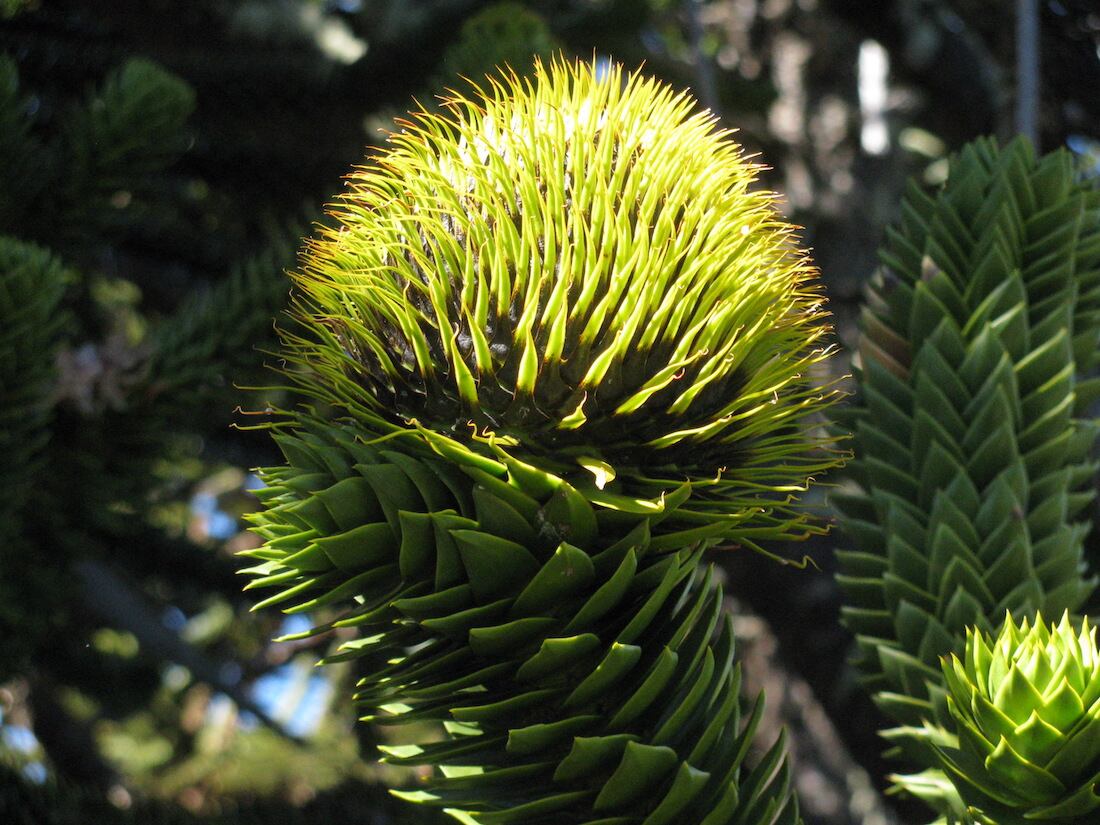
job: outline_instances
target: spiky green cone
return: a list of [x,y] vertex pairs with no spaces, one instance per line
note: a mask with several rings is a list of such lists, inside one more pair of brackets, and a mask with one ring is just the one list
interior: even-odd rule
[[811,271],[772,209],[770,195],[749,192],[752,171],[707,116],[690,116],[691,101],[640,77],[556,64],[527,83],[513,79],[481,101],[454,103],[448,120],[426,115],[392,138],[393,149],[352,177],[352,190],[338,205],[342,226],[313,244],[298,282],[301,335],[284,337],[300,391],[344,414],[344,423],[324,424],[303,410],[278,437],[289,465],[267,471],[254,586],[279,588],[261,607],[283,603],[292,611],[342,610],[332,625],[362,628],[338,656],[358,658],[365,674],[357,697],[369,719],[392,724],[441,722],[447,734],[436,743],[405,739],[386,758],[438,770],[410,799],[444,807],[466,822],[789,824],[799,820],[780,743],[751,771],[744,762],[761,706],[742,719],[729,622],[720,618],[721,591],[697,565],[702,550],[716,541],[804,535],[814,528],[790,501],[810,473],[836,462],[805,419],[832,397],[810,379],[825,329]]
[[341,226],[311,243],[298,284],[301,315],[314,337],[286,338],[288,357],[311,368],[300,380],[303,392],[345,410],[365,427],[383,433],[412,426],[455,439],[486,455],[496,448],[567,478],[588,469],[578,486],[588,497],[610,489],[630,497],[654,498],[688,480],[693,493],[681,516],[718,536],[752,537],[742,526],[748,515],[778,538],[805,535],[805,515],[787,505],[811,475],[835,464],[805,421],[834,395],[814,381],[813,367],[827,356],[823,304],[807,258],[792,243],[792,229],[775,214],[772,194],[749,190],[755,170],[707,113],[692,114],[692,99],[637,76],[625,80],[615,67],[598,80],[585,65],[573,71],[560,65],[496,90],[483,102],[454,102],[449,117],[424,114],[391,137],[390,151],[349,177],[350,192],[335,208]]
[[[1097,466],[1088,456],[1096,434],[1095,424],[1078,416],[1096,394],[1096,383],[1076,378],[1095,363],[1099,333],[1095,308],[1100,292],[1100,193],[1076,183],[1071,158],[1062,151],[1037,160],[1026,142],[1019,140],[1000,150],[986,140],[969,146],[953,161],[947,185],[931,196],[914,187],[906,197],[901,224],[890,232],[883,256],[885,275],[873,284],[863,318],[861,401],[855,411],[855,476],[863,491],[833,498],[857,550],[838,554],[847,603],[842,616],[857,638],[867,685],[885,711],[907,727],[947,721],[938,657],[961,650],[969,625],[991,632],[1006,611],[1017,616],[1077,610],[1095,585],[1082,575],[1083,511],[1093,496],[1088,486]],[[902,729],[896,737],[901,744],[934,732]]]
[[1064,613],[1059,625],[1047,626],[1039,615],[1031,625],[1026,618],[1017,626],[1009,615],[996,638],[977,630],[968,633],[963,658],[953,655],[942,660],[949,707],[959,736],[959,747],[938,749],[945,770],[956,784],[976,821],[985,825],[1026,825],[1033,822],[1080,823],[1100,818],[1100,658],[1095,631],[1085,618],[1078,630]]

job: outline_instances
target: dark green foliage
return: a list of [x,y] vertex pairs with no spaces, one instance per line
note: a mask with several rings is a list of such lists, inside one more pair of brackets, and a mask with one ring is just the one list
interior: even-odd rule
[[[6,290],[21,289],[24,297],[4,296],[6,347],[18,342],[21,358],[32,353],[41,378],[33,383],[21,374],[4,387],[19,385],[24,393],[44,393],[60,407],[58,450],[67,456],[65,486],[88,484],[90,508],[102,514],[115,498],[139,496],[148,479],[131,462],[148,464],[163,452],[164,431],[171,421],[192,421],[194,412],[210,402],[212,388],[228,389],[256,373],[262,359],[256,348],[271,336],[272,320],[284,303],[286,291],[280,272],[293,260],[291,233],[282,231],[269,248],[238,266],[230,277],[205,292],[198,292],[171,315],[142,336],[140,307],[100,297],[104,277],[90,267],[75,268],[69,279],[71,313],[55,312],[63,287],[56,263],[36,283],[24,264]],[[8,184],[0,190],[0,226],[28,238],[47,239],[56,250],[85,263],[93,250],[139,223],[143,211],[168,209],[162,171],[188,146],[184,123],[193,106],[193,92],[181,80],[146,60],[131,60],[109,75],[83,102],[56,106],[62,132],[51,140],[40,140],[28,101],[18,89],[14,62],[0,58],[0,147],[14,162],[1,165]],[[47,379],[39,361],[52,367],[56,356],[49,342],[62,328],[68,343],[60,374]],[[41,442],[12,429],[12,442],[29,451]],[[42,424],[20,408],[11,413],[28,428]],[[103,463],[120,459],[129,463],[126,470]],[[233,405],[226,393],[221,399],[227,414]]]
[[42,458],[42,453],[48,438],[48,426],[52,402],[55,351],[66,319],[60,303],[68,275],[59,261],[42,248],[0,235],[0,452],[5,458],[5,493],[0,499],[0,538],[9,539],[18,532],[16,520]]
[[[59,305],[68,275],[58,260],[42,248],[0,235],[0,453],[5,459],[3,494],[0,498],[0,571],[0,627],[13,628],[23,624],[26,595],[40,593],[49,576],[31,561],[33,548],[21,531],[24,510],[45,460],[53,401],[55,353],[66,317]],[[7,673],[3,663],[25,659],[49,623],[36,622],[21,633],[0,633],[0,679]]]
[[[237,265],[226,279],[206,290],[196,290],[176,312],[152,331],[149,390],[156,397],[167,396],[177,413],[208,403],[211,391],[221,389],[227,403],[233,390],[232,381],[254,374],[261,359],[259,349],[272,335],[273,327],[286,303],[289,286],[281,274],[293,261],[293,246],[298,232],[291,230],[275,238],[265,251]],[[181,392],[186,403],[185,410],[179,408]]]
[[473,91],[470,85],[482,86],[487,76],[497,75],[501,69],[507,68],[521,75],[529,74],[537,59],[548,60],[562,48],[543,18],[518,2],[502,2],[491,5],[465,21],[456,39],[445,51],[439,70],[431,84],[433,88],[453,90],[468,96]]
[[[129,277],[134,264],[120,245],[147,217],[177,210],[166,169],[189,144],[185,120],[193,107],[193,92],[178,78],[146,60],[130,60],[108,75],[83,100],[57,99],[19,88],[15,62],[0,56],[0,149],[11,162],[0,163],[0,228],[15,236],[0,238],[0,445],[7,458],[5,494],[0,509],[4,626],[36,628],[34,633],[6,633],[0,668],[4,677],[34,665],[47,669],[84,645],[84,629],[68,626],[79,619],[78,590],[70,565],[86,557],[113,557],[137,535],[149,535],[144,522],[153,466],[168,452],[181,425],[192,431],[227,427],[233,405],[233,384],[253,383],[263,360],[257,348],[267,340],[287,294],[281,270],[293,261],[291,231],[278,231],[266,250],[244,261],[230,276],[166,314],[144,304],[135,280],[103,269],[103,261],[119,255]],[[48,253],[27,240],[50,243]],[[223,414],[209,422],[211,406]]]
[[31,133],[32,118],[29,113],[31,105],[20,89],[19,74],[15,63],[9,56],[0,54],[0,156],[5,160],[0,166],[0,228],[12,227],[28,207],[35,202],[46,185],[48,178],[40,173],[48,170],[48,156],[45,148]]
[[61,201],[57,224],[43,229],[66,236],[77,226],[84,232],[89,225],[110,228],[117,221],[123,228],[130,219],[123,207],[133,198],[141,198],[153,175],[171,164],[187,147],[190,139],[184,126],[194,107],[194,93],[183,81],[147,60],[133,58],[114,71],[88,97],[84,105],[70,111],[63,126],[66,153],[57,163],[56,197]]
[[259,608],[280,604],[289,613],[337,609],[340,618],[309,633],[354,626],[362,638],[347,644],[335,660],[358,659],[364,676],[356,698],[366,717],[386,726],[428,721],[443,724],[445,739],[383,748],[391,764],[435,766],[437,775],[403,797],[449,809],[462,821],[485,823],[688,823],[766,825],[799,821],[780,740],[754,769],[743,763],[762,710],[762,696],[743,720],[730,619],[721,613],[721,589],[701,570],[690,530],[668,528],[666,519],[687,499],[687,486],[659,501],[636,502],[632,512],[592,504],[565,481],[504,456],[500,462],[471,453],[440,455],[414,434],[372,445],[356,435],[358,428],[315,424],[299,432],[275,436],[290,464],[267,472],[261,496],[269,509],[254,518],[268,545],[249,554],[262,561],[250,586],[278,588]]
[[[249,685],[223,664],[230,655],[240,657],[249,679],[263,669],[263,630],[244,624],[194,637],[162,623],[163,617],[234,616],[241,600],[227,556],[186,502],[196,481],[207,480],[227,462],[246,467],[258,463],[245,438],[228,430],[241,384],[255,384],[262,373],[262,352],[287,296],[283,269],[291,264],[303,210],[300,189],[286,212],[243,195],[230,199],[184,160],[198,130],[188,119],[196,100],[190,84],[147,59],[128,59],[123,48],[108,66],[89,53],[40,62],[33,39],[11,48],[20,63],[0,57],[0,341],[0,444],[7,459],[0,525],[0,681],[13,689],[17,709],[10,713],[4,690],[4,723],[32,725],[42,749],[27,757],[48,767],[51,785],[37,789],[0,779],[0,822],[50,823],[303,822],[333,818],[332,808],[367,822],[400,805],[377,786],[363,786],[302,814],[289,798],[343,777],[353,768],[353,742],[289,792],[275,779],[270,804],[233,809],[238,787],[218,788],[209,808],[231,813],[208,818],[138,797],[176,775],[192,789],[219,772],[207,763],[226,757],[203,738],[220,720],[202,718],[204,681],[249,709]],[[289,773],[279,738],[225,724],[255,752],[276,754],[276,765],[264,771]],[[246,493],[227,489],[215,512],[231,530]],[[122,812],[104,800],[102,791],[117,782],[135,794],[134,806]],[[77,81],[63,81],[66,61],[89,59]],[[16,21],[31,26],[58,21],[45,10]],[[136,755],[118,740],[156,743]],[[260,725],[280,726],[259,712]],[[8,514],[22,501],[18,522]]]
[[[993,633],[1007,612],[1019,617],[1079,610],[1096,584],[1083,576],[1083,539],[1089,528],[1085,514],[1097,465],[1090,456],[1097,425],[1081,417],[1098,384],[1078,377],[1096,364],[1100,289],[1100,193],[1076,182],[1071,158],[1063,151],[1037,159],[1027,143],[1019,139],[1000,150],[989,140],[970,145],[953,161],[947,185],[931,196],[913,186],[903,204],[901,225],[890,231],[882,257],[886,273],[872,285],[863,318],[861,399],[854,412],[857,493],[833,497],[857,549],[839,554],[845,598],[844,620],[857,636],[866,683],[882,708],[903,725],[947,724],[939,657],[961,651],[968,625]],[[893,732],[896,740],[942,735],[927,727]]]
[[77,246],[123,231],[135,218],[135,210],[149,206],[142,200],[159,186],[157,175],[186,149],[189,141],[184,125],[194,106],[193,93],[184,82],[149,61],[133,58],[111,73],[81,102],[59,106],[53,116],[60,121],[57,133],[47,139],[42,133],[42,100],[32,100],[20,92],[17,68],[8,56],[0,54],[0,146],[6,157],[0,176],[0,229],[61,248]]

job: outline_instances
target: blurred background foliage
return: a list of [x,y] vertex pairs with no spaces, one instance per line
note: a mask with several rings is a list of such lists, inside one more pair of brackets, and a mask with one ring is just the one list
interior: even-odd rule
[[[400,809],[378,787],[380,769],[361,758],[375,742],[345,701],[353,671],[312,666],[339,639],[269,642],[300,627],[249,615],[232,554],[255,543],[240,520],[254,505],[252,467],[278,461],[266,436],[229,427],[276,398],[238,389],[268,383],[262,363],[289,286],[282,274],[344,175],[410,106],[431,107],[446,88],[463,92],[500,61],[520,71],[556,52],[638,66],[692,92],[770,166],[764,177],[813,250],[829,292],[842,346],[852,347],[858,300],[907,177],[942,181],[949,153],[977,135],[1011,133],[1014,60],[1012,17],[1001,0],[535,0],[501,3],[447,0],[0,0],[0,449],[6,458],[0,513],[0,821],[17,823],[341,821],[371,823],[431,822],[430,814]],[[881,797],[880,716],[855,685],[831,576],[832,536],[810,549],[823,572],[792,573],[747,554],[722,555],[752,690],[768,687],[770,740],[781,721],[791,725],[798,787],[809,824],[920,822],[919,808]],[[1068,146],[1094,175],[1100,170],[1100,12],[1092,0],[1045,0],[1041,4],[1041,148]]]

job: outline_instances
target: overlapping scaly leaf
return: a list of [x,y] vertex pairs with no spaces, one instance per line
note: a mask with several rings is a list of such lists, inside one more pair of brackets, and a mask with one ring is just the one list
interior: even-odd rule
[[856,477],[862,491],[834,498],[857,549],[839,554],[847,603],[843,618],[857,636],[866,683],[886,711],[906,727],[891,735],[903,746],[915,735],[937,737],[933,729],[914,730],[928,722],[947,722],[938,657],[961,650],[968,626],[990,632],[1004,615],[1058,614],[1081,607],[1095,583],[1083,576],[1084,509],[1092,497],[1094,423],[1080,417],[1086,404],[1096,396],[1096,383],[1077,378],[1096,364],[1098,335],[1096,305],[1100,295],[1100,193],[1077,183],[1069,156],[1061,151],[1037,160],[1027,143],[1019,139],[1000,150],[985,140],[969,146],[953,161],[947,185],[931,196],[914,187],[905,198],[900,224],[890,231],[883,255],[885,271],[872,287],[863,317],[861,399],[855,415]]
[[415,433],[371,443],[360,439],[357,426],[314,425],[277,438],[289,464],[267,472],[261,496],[269,509],[254,517],[266,545],[248,553],[259,560],[249,587],[276,590],[256,608],[280,605],[287,613],[338,611],[338,617],[304,635],[353,626],[361,633],[333,659],[357,659],[365,674],[356,697],[367,718],[384,725],[440,722],[448,734],[442,741],[413,741],[383,749],[393,764],[435,766],[436,776],[404,797],[445,808],[464,823],[704,823],[708,825],[777,825],[799,821],[780,741],[751,769],[743,763],[762,710],[762,696],[743,718],[730,620],[721,614],[721,589],[697,566],[701,550],[688,532],[657,529],[688,497],[686,485],[658,501],[618,502],[614,509],[590,502],[569,484],[501,452],[498,460],[485,459]]
[[1010,615],[996,637],[977,630],[968,633],[963,656],[944,657],[943,665],[950,711],[958,732],[958,747],[937,749],[944,767],[960,790],[975,821],[987,825],[1026,825],[1033,822],[1078,823],[1094,820],[1100,810],[1100,662],[1095,630],[1085,618],[1078,629],[1064,613],[1060,623],[1048,627],[1038,615],[1032,624],[1025,618],[1018,627]]

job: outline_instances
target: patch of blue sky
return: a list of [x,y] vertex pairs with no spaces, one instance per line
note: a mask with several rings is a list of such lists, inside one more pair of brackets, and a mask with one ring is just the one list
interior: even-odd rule
[[201,515],[208,516],[218,510],[217,499],[213,494],[206,492],[198,492],[191,497],[190,506],[191,511],[197,515]]
[[21,771],[24,777],[32,783],[40,785],[45,783],[48,777],[48,772],[44,764],[40,762],[31,762],[22,766]]
[[260,710],[281,723],[293,736],[304,737],[315,732],[320,725],[328,709],[334,687],[326,675],[316,672],[303,657],[274,669],[260,677],[251,685],[250,696]]
[[31,754],[39,748],[39,742],[33,732],[27,727],[20,725],[5,725],[0,728],[0,738],[5,746],[22,754]]
[[247,710],[240,710],[238,717],[238,725],[242,730],[249,731],[256,729],[259,724],[259,720],[255,714]]
[[293,614],[284,619],[277,635],[282,636],[293,635],[305,632],[311,629],[313,624],[309,614]]
[[1100,141],[1084,135],[1074,134],[1067,138],[1066,145],[1077,158],[1082,172],[1087,177],[1100,177]]
[[237,520],[225,512],[220,510],[216,510],[207,516],[206,525],[206,532],[209,537],[218,540],[225,540],[230,538],[235,535],[239,530],[239,526]]
[[280,701],[290,682],[291,670],[290,665],[283,665],[265,674],[254,681],[251,687],[250,694],[252,699],[260,709],[269,715],[273,715],[279,706]]
[[223,693],[218,692],[213,695],[207,705],[205,719],[206,724],[218,728],[222,727],[226,722],[230,715],[236,713],[236,704],[230,697]]
[[311,677],[308,682],[306,690],[286,726],[289,733],[299,737],[305,737],[315,732],[319,727],[327,711],[332,693],[332,686],[328,679],[318,674]]
[[187,623],[187,616],[178,606],[170,605],[162,612],[161,619],[163,625],[170,630],[177,632],[181,631]]

